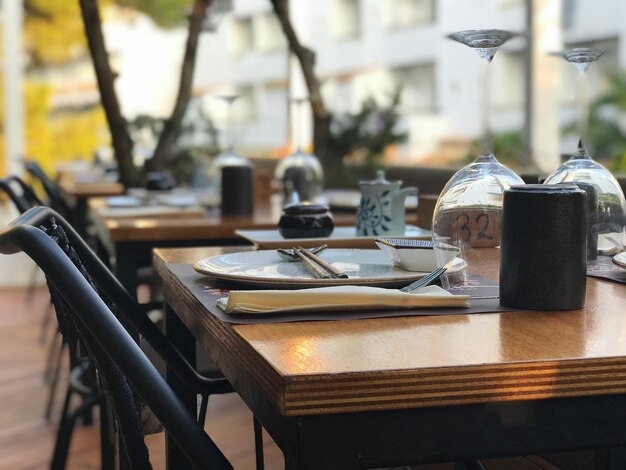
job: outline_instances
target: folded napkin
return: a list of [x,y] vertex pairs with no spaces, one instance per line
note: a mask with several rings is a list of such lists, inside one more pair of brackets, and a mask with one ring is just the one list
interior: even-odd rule
[[251,314],[268,313],[280,313],[310,311],[337,311],[367,309],[419,308],[446,307],[469,307],[469,295],[454,295],[438,286],[432,285],[417,290],[411,293],[404,293],[397,289],[390,289],[362,286],[337,286],[296,290],[276,290],[230,291],[229,296],[218,300],[217,305],[227,313],[247,313]]

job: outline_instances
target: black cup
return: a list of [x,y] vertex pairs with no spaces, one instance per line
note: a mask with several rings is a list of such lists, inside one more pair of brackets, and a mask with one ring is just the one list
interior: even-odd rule
[[222,215],[252,215],[254,208],[254,192],[253,169],[249,166],[226,166],[222,168],[221,189],[221,209]]
[[573,185],[531,185],[514,186],[504,192],[500,260],[500,303],[505,306],[522,309],[547,310],[568,310],[582,308],[585,302],[587,245],[587,193]]

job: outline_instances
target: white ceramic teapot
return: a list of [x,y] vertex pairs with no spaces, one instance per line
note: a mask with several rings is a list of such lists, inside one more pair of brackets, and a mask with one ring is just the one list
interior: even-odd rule
[[378,171],[375,181],[360,181],[361,198],[357,216],[357,236],[402,236],[405,232],[405,199],[409,194],[417,195],[417,187],[400,188],[402,181],[391,182],[386,179],[383,171]]

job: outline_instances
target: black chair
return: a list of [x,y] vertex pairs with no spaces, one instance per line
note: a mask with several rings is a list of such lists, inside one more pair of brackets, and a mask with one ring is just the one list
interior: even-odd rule
[[[62,359],[65,349],[65,343],[56,339],[60,339],[60,335],[55,334],[51,339],[47,356],[44,378],[50,385],[45,414],[46,420],[50,419],[58,383]],[[0,179],[0,190],[5,192],[9,197],[19,212],[24,213],[30,208],[43,205],[41,201],[30,187],[19,177],[13,175]],[[40,339],[43,344],[53,316],[52,306],[51,302],[43,316]],[[35,267],[33,279],[29,284],[26,295],[26,302],[29,303],[34,295],[34,290],[36,283],[35,276],[39,270]]]
[[0,189],[7,194],[19,212],[22,213],[33,207],[43,205],[41,201],[30,187],[20,178],[11,174],[10,176],[0,179]]
[[25,170],[30,174],[34,181],[40,184],[42,187],[48,200],[47,205],[53,209],[67,220],[71,221],[71,213],[70,208],[63,196],[61,191],[55,182],[51,180],[38,163],[31,160],[24,161]]
[[[226,379],[207,379],[197,374],[159,330],[138,308],[136,304],[69,225],[55,212],[46,207],[36,207],[17,218],[7,229],[0,233],[0,253],[11,254],[22,251],[29,255],[46,274],[61,329],[71,347],[83,351],[98,371],[99,389],[107,399],[95,398],[104,405],[111,404],[112,415],[120,436],[120,468],[150,468],[137,405],[139,397],[146,403],[190,461],[198,468],[233,468],[197,422],[203,423],[209,394],[226,392],[232,390]],[[203,397],[198,421],[184,407],[120,322],[125,321],[144,335],[182,381]],[[108,431],[106,412],[101,412],[105,435]]]

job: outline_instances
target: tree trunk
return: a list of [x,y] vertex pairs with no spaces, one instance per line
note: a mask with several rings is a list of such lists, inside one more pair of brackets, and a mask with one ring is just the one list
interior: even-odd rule
[[174,108],[170,117],[165,121],[163,130],[161,133],[152,159],[148,161],[146,166],[148,170],[153,171],[167,169],[172,161],[174,144],[181,133],[182,121],[190,101],[192,84],[196,61],[198,44],[204,19],[211,0],[195,0],[189,20],[188,33],[181,71],[178,94]]
[[331,119],[323,101],[320,89],[320,83],[314,71],[315,59],[315,52],[301,44],[293,27],[289,14],[287,0],[270,0],[288,42],[290,50],[294,53],[300,65],[309,95],[311,108],[313,115],[313,144],[315,152],[324,167],[327,174],[333,174],[342,168],[341,161],[342,155],[338,155],[333,144],[333,137],[330,129]]
[[122,115],[114,86],[114,75],[110,67],[104,39],[97,0],[79,0],[85,32],[96,75],[102,105],[104,109],[110,132],[116,160],[118,164],[120,175],[120,182],[126,186],[142,185],[142,175],[138,168],[134,165],[132,155],[133,143],[129,134],[126,122]]

